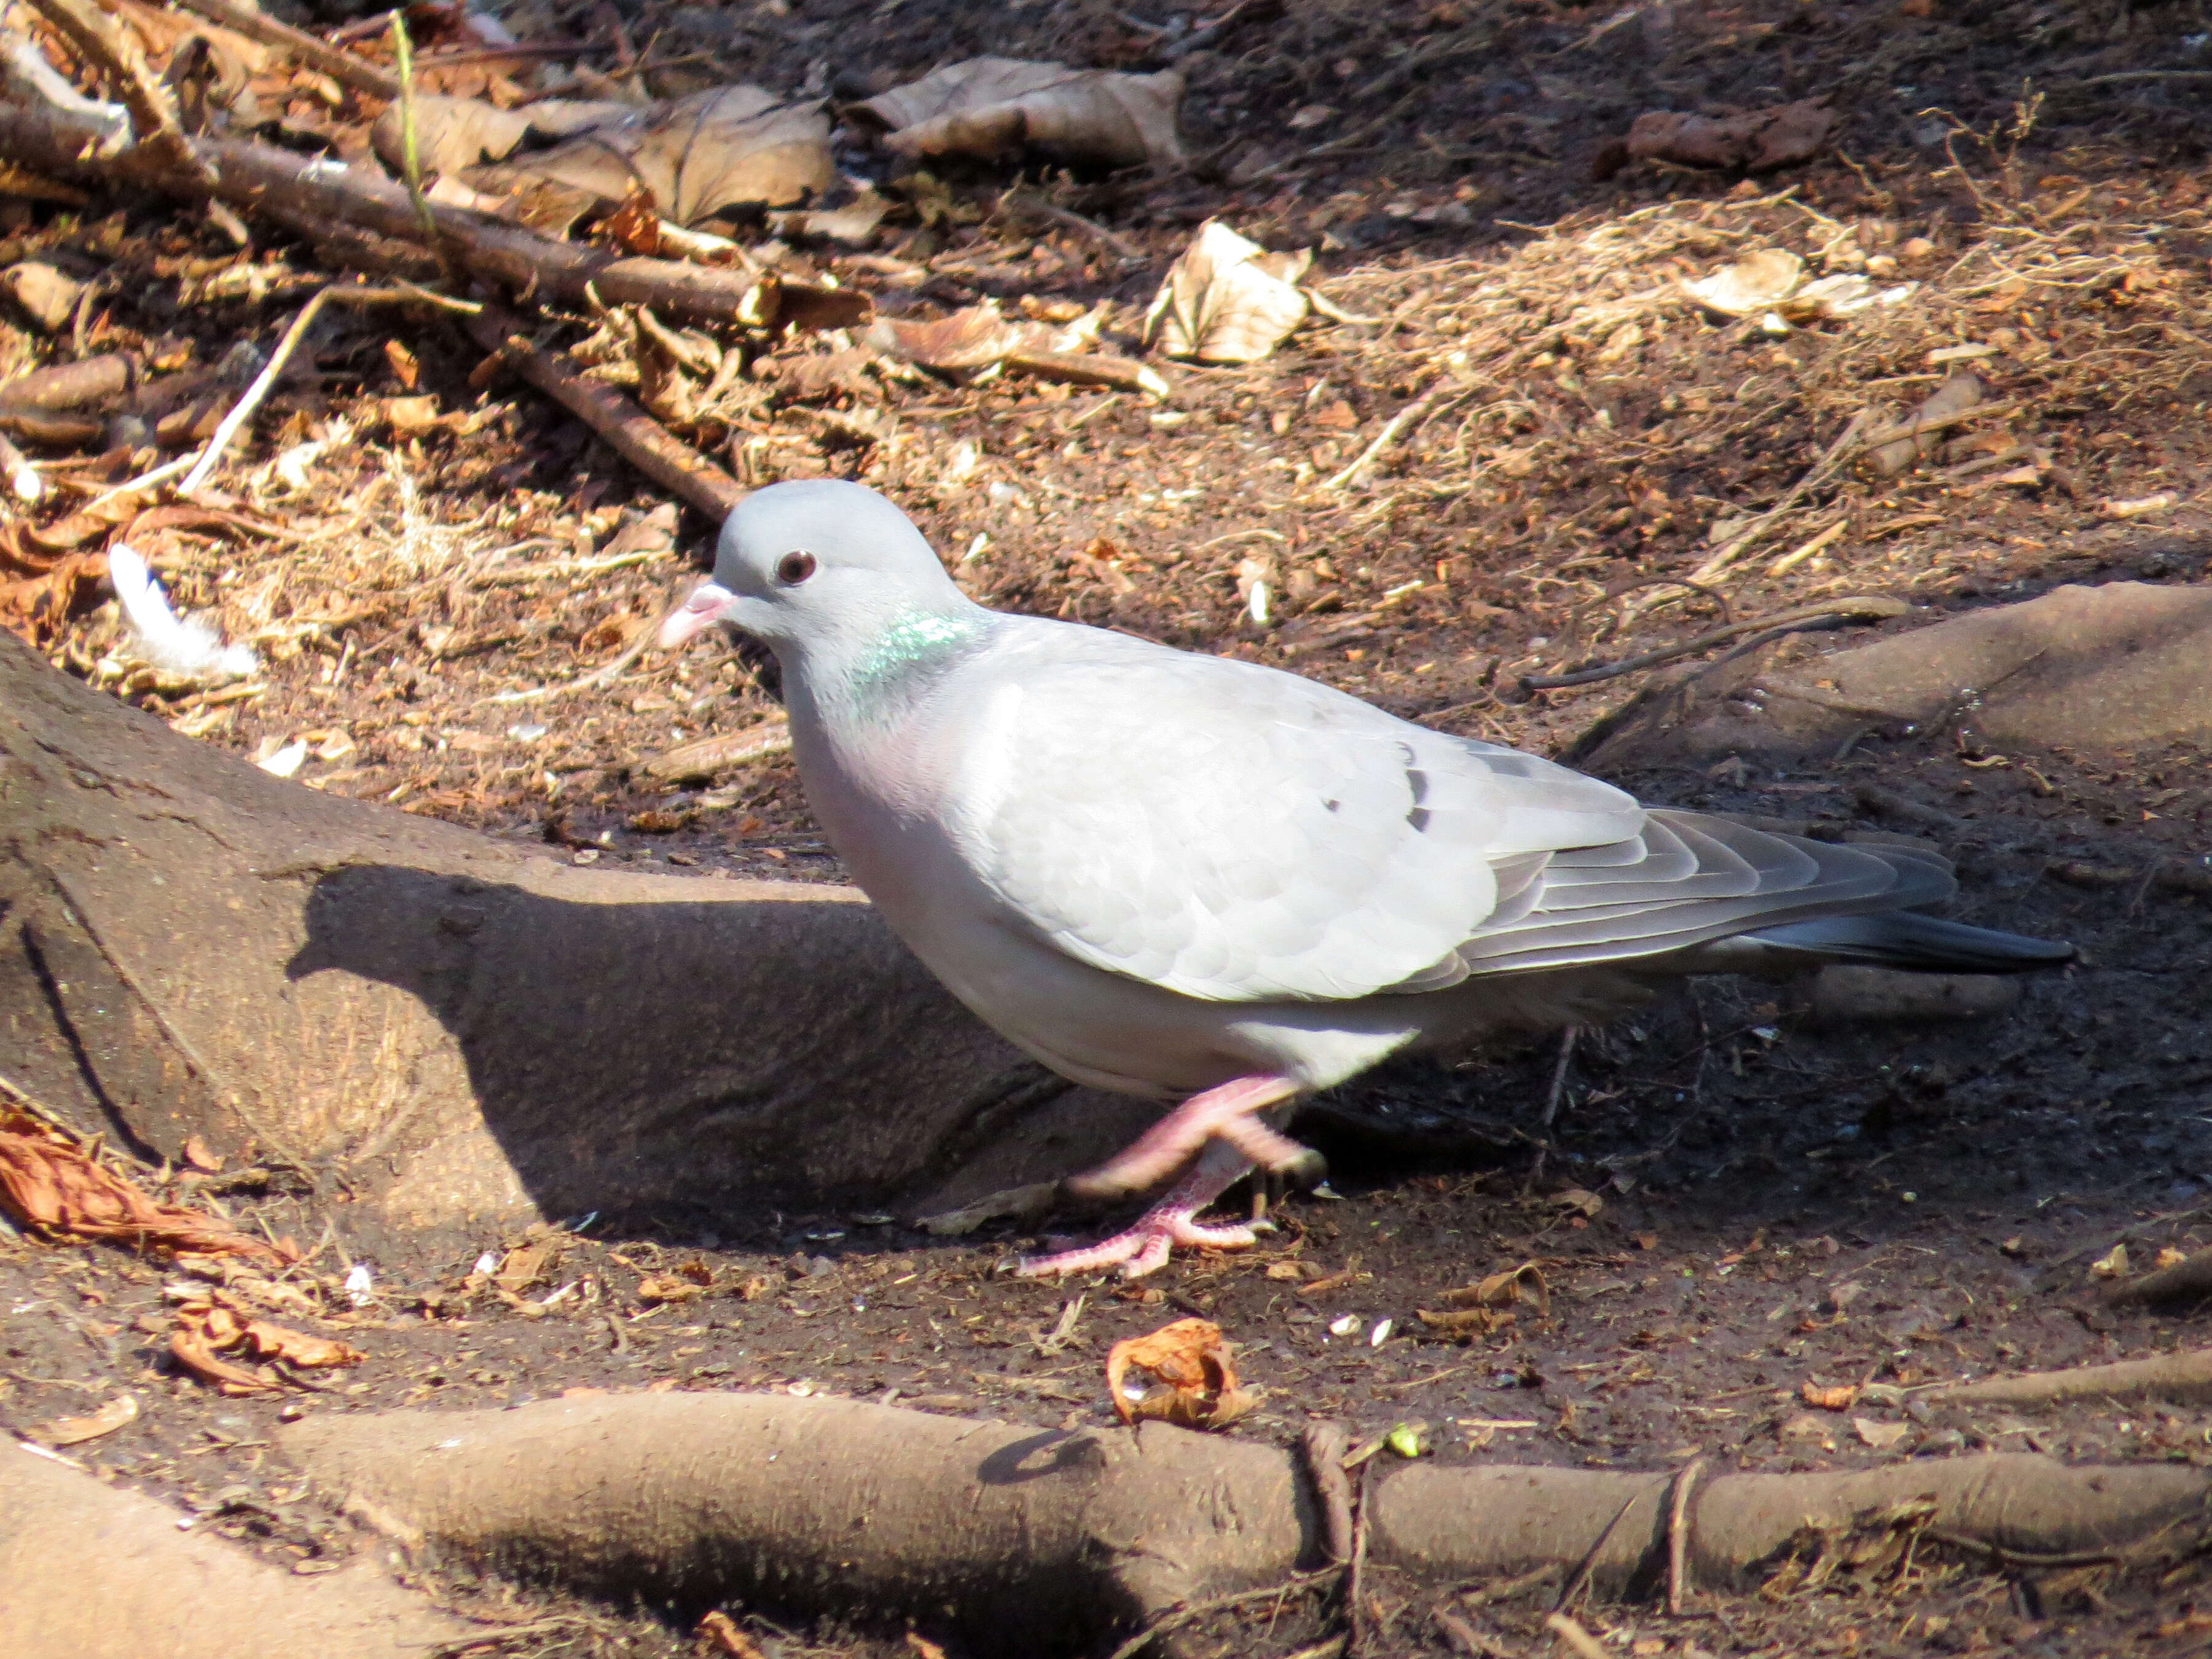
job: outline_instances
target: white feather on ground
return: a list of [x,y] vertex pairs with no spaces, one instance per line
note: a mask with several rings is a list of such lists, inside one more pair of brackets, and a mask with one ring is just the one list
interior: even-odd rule
[[166,676],[182,682],[216,683],[248,678],[259,671],[256,653],[244,644],[225,645],[219,633],[201,617],[177,617],[143,556],[127,544],[118,544],[109,550],[109,576],[130,630],[134,654]]

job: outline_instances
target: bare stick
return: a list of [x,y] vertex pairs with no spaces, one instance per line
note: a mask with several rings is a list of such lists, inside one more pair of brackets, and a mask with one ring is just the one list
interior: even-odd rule
[[1046,380],[1076,385],[1101,386],[1139,392],[1154,402],[1167,398],[1172,390],[1168,381],[1149,365],[1115,356],[1017,350],[1006,359],[1006,365]]
[[616,391],[570,368],[556,356],[538,349],[520,333],[515,319],[489,307],[467,322],[470,333],[484,349],[496,354],[523,379],[568,409],[642,474],[717,523],[749,493],[725,471],[672,436],[636,404]]
[[1704,1467],[1704,1458],[1692,1458],[1675,1476],[1669,1511],[1668,1538],[1669,1558],[1667,1607],[1669,1613],[1679,1617],[1684,1611],[1690,1586],[1688,1556],[1690,1536],[1686,1521],[1689,1501],[1697,1477]]
[[[95,118],[52,104],[0,103],[0,155],[46,173],[106,183],[128,182],[196,199],[211,193],[242,210],[310,234],[365,231],[410,246],[420,246],[422,230],[405,188],[365,165],[334,166],[325,158],[301,156],[259,142],[222,137],[188,138],[189,154],[216,171],[212,185],[136,149],[107,159],[97,154],[101,130]],[[484,216],[430,204],[441,235],[473,276],[523,294],[543,294],[575,303],[588,303],[587,290],[606,307],[642,303],[686,320],[726,323],[742,319],[758,283],[742,271],[674,260],[616,257],[584,244],[561,242]]]
[[88,63],[103,70],[131,116],[135,139],[173,166],[179,166],[207,182],[206,165],[192,155],[169,91],[152,75],[134,38],[113,18],[81,0],[28,0],[30,3]]
[[1395,414],[1376,436],[1349,465],[1316,488],[1317,493],[1334,493],[1359,476],[1399,435],[1417,427],[1433,412],[1441,413],[1476,395],[1474,389],[1465,389],[1455,396],[1446,397],[1444,386],[1433,386]]
[[301,308],[277,344],[265,367],[228,413],[179,487],[179,494],[190,495],[204,484],[241,428],[274,387],[325,304],[370,305],[419,302],[437,304],[465,312],[475,308],[472,302],[457,301],[413,287],[376,289],[334,284],[318,291]]
[[1866,596],[1835,599],[1764,617],[1731,623],[1686,641],[1628,658],[1555,676],[1523,676],[1519,683],[1524,691],[1571,688],[1593,684],[1705,651],[1745,635],[1768,629],[1796,629],[1815,624],[1858,619],[1878,620],[1908,615],[1911,607],[1904,601],[1887,596]]
[[356,55],[234,0],[179,0],[187,9],[232,29],[357,91],[387,101],[398,96],[400,82],[378,67]]
[[1582,1659],[1613,1659],[1605,1648],[1578,1622],[1564,1613],[1555,1612],[1546,1617],[1545,1626],[1555,1633],[1563,1644]]

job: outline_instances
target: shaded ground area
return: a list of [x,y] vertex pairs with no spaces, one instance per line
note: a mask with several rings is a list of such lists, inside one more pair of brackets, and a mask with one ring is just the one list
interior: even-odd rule
[[[911,186],[874,247],[790,253],[918,317],[989,296],[1110,305],[1105,337],[1133,351],[1140,311],[1196,222],[1218,214],[1269,246],[1316,246],[1320,289],[1364,323],[1313,325],[1251,368],[1177,371],[1165,404],[1003,376],[969,384],[890,380],[836,337],[788,337],[713,443],[749,481],[834,471],[884,487],[916,514],[978,598],[1296,668],[1448,729],[1558,753],[1630,696],[1637,676],[1529,694],[1519,684],[1838,595],[1896,595],[1933,616],[2075,582],[2200,580],[2212,535],[2202,495],[2208,253],[2195,6],[1498,7],[1261,7],[1192,58],[1184,121],[1201,170],[1171,180],[1032,180],[1066,221],[1024,209],[1002,170]],[[1283,1437],[1322,1413],[1364,1436],[1418,1421],[1437,1456],[1660,1468],[1699,1455],[1746,1468],[1832,1468],[1990,1446],[2081,1458],[2212,1458],[2204,1412],[2078,1407],[2038,1419],[1917,1410],[1910,1389],[1957,1376],[2138,1356],[2196,1344],[2202,1320],[2104,1309],[2094,1263],[2212,1243],[2204,902],[2148,880],[2158,859],[2201,860],[2212,794],[2199,752],[1990,757],[1957,728],[1865,735],[1808,763],[1620,769],[1617,781],[1668,804],[1932,837],[1962,861],[1961,918],[2078,941],[2086,958],[1978,1022],[1854,1025],[1771,986],[1701,984],[1576,1046],[1389,1070],[1316,1104],[1304,1124],[1333,1158],[1332,1194],[1290,1195],[1263,1249],[1181,1262],[1153,1281],[1043,1286],[1003,1272],[1029,1237],[935,1242],[878,1215],[726,1214],[617,1237],[580,1216],[547,1233],[362,1264],[348,1254],[345,1206],[187,1171],[171,1186],[316,1249],[293,1279],[367,1362],[283,1399],[218,1400],[165,1359],[176,1275],[118,1253],[0,1243],[0,1416],[15,1431],[133,1393],[141,1418],[69,1455],[191,1504],[210,1526],[315,1569],[359,1546],[267,1453],[280,1413],[536,1399],[577,1388],[774,1388],[863,1395],[1042,1425],[1106,1422],[1105,1348],[1183,1313],[1218,1321],[1265,1400],[1235,1433]],[[176,594],[272,659],[256,696],[136,696],[209,741],[259,754],[307,738],[306,782],[614,860],[836,878],[785,762],[755,762],[679,791],[638,769],[672,746],[774,718],[759,668],[719,644],[562,692],[631,646],[690,580],[705,527],[671,515],[579,427],[514,387],[471,387],[477,353],[422,327],[405,380],[377,320],[337,319],[314,347],[315,381],[281,390],[226,487],[266,536],[185,522],[133,532]],[[1589,1623],[1634,1653],[2195,1652],[2205,1641],[2195,1581],[2150,1595],[2083,1571],[1928,1565],[1875,1588],[1729,1601],[1688,1620],[1595,1608]],[[1067,3],[982,8],[893,4],[623,9],[649,75],[749,76],[782,90],[910,73],[980,51],[1146,69],[1204,21]],[[271,332],[312,286],[311,258],[147,199],[9,212],[0,264],[41,252],[113,276],[82,344],[198,352]],[[1826,96],[1842,116],[1834,154],[1753,183],[1609,157],[1637,113]],[[1704,315],[1675,285],[1764,247],[1917,289],[1908,302],[1782,333]],[[1963,367],[2005,408],[1893,477],[1844,469],[1793,495],[1862,411],[1903,413]],[[464,1606],[523,1626],[509,1652],[689,1652],[682,1626],[460,1586]],[[1445,1290],[1535,1260],[1552,1299],[1463,1344],[1423,1325]],[[1553,1583],[1455,1605],[1498,1651],[1539,1653]],[[1382,1583],[1363,1652],[1455,1652],[1431,1607]],[[1308,1610],[1266,1608],[1194,1651],[1286,1654],[1331,1634]],[[902,1639],[777,1630],[744,1608],[768,1652],[913,1653]],[[97,612],[52,641],[65,666],[94,674],[116,625]],[[507,21],[525,38],[586,33],[583,13],[525,3]],[[10,325],[0,362],[57,360],[76,345]],[[2147,873],[2140,884],[2072,887],[2045,873],[2067,860]],[[391,398],[431,392],[439,428],[395,431]],[[49,475],[94,493],[113,465],[56,456]],[[1870,1384],[1850,1409],[1808,1410],[1804,1389]],[[1899,818],[1853,792],[1870,782],[1939,816]],[[1785,509],[1717,570],[1705,567],[1778,503]]]

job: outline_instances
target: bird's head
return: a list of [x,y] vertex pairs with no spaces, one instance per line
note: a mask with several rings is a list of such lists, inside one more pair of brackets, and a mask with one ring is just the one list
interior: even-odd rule
[[893,503],[870,489],[839,479],[787,481],[749,495],[728,517],[720,537],[714,575],[661,625],[659,644],[672,649],[715,623],[757,638],[783,654],[787,647],[809,653],[873,639],[908,618],[971,610],[921,533]]

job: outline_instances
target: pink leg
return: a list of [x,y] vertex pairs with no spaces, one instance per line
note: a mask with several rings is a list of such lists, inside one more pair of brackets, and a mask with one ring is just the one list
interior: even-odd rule
[[1069,1191],[1088,1198],[1115,1197],[1156,1185],[1212,1141],[1225,1141],[1254,1164],[1281,1174],[1311,1172],[1318,1156],[1257,1120],[1254,1114],[1294,1096],[1297,1085],[1280,1077],[1263,1074],[1238,1079],[1190,1097],[1157,1122],[1133,1144],[1101,1166],[1066,1182]]
[[1017,1270],[1023,1277],[1090,1272],[1120,1264],[1124,1278],[1139,1278],[1166,1264],[1175,1244],[1218,1249],[1243,1249],[1255,1243],[1255,1231],[1249,1225],[1207,1226],[1198,1224],[1194,1217],[1252,1166],[1233,1147],[1217,1142],[1208,1146],[1192,1170],[1130,1228],[1094,1245],[1023,1261]]

